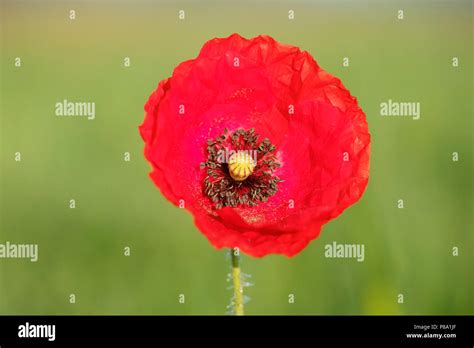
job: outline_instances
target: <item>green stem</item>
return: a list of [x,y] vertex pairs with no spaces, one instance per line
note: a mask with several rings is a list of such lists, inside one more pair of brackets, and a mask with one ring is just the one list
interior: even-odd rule
[[234,311],[235,315],[244,315],[243,292],[243,288],[241,280],[240,259],[240,252],[238,248],[230,249],[231,260],[232,264],[232,277],[234,292]]

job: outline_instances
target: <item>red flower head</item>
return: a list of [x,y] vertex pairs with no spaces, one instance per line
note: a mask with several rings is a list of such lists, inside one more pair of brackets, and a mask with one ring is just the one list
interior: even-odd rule
[[187,208],[194,216],[196,225],[216,248],[237,247],[247,254],[258,257],[273,253],[293,256],[319,235],[323,224],[334,218],[361,197],[368,182],[369,170],[370,138],[365,115],[349,92],[338,79],[321,69],[310,55],[296,47],[279,43],[267,35],[248,40],[234,33],[229,38],[209,40],[203,47],[197,58],[183,62],[175,68],[172,77],[161,81],[145,105],[146,115],[140,131],[145,143],[145,155],[153,168],[150,176],[166,197],[176,205]]

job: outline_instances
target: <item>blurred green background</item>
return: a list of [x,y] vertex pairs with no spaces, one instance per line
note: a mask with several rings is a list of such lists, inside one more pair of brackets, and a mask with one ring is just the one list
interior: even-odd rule
[[[371,178],[363,199],[324,227],[322,235],[296,257],[269,256],[259,260],[243,256],[243,271],[251,275],[254,286],[244,289],[251,299],[245,310],[249,314],[474,314],[473,189],[472,159],[473,75],[472,1],[463,1],[297,1],[225,2],[77,1],[59,2],[1,1],[1,206],[0,243],[39,243],[39,261],[0,258],[0,314],[224,314],[232,293],[225,278],[230,269],[225,250],[216,251],[194,226],[190,215],[167,202],[148,178],[149,166],[142,156],[143,144],[137,129],[143,118],[143,105],[160,80],[171,75],[173,68],[181,61],[194,58],[205,41],[237,32],[249,38],[263,33],[310,52],[324,69],[342,79],[366,113],[372,137]],[[96,102],[96,119],[55,117],[55,103],[63,100]],[[421,102],[421,117],[417,122],[408,117],[380,117],[380,103],[388,100]],[[324,246],[331,243],[365,243],[365,260],[324,258]],[[131,67],[123,67],[124,57],[131,57]],[[342,67],[343,57],[350,57],[350,67]],[[397,200],[404,199],[405,209],[397,209]],[[185,9],[185,21],[177,18],[180,9]],[[69,10],[76,10],[76,20],[69,20]],[[288,10],[295,10],[295,20],[288,20]],[[459,67],[452,67],[452,57],[459,57]],[[459,152],[459,162],[452,162],[452,152]],[[69,209],[69,199],[76,199],[76,209]],[[124,161],[124,151],[131,153],[131,162]],[[452,256],[452,247],[459,247],[459,257]],[[69,294],[76,294],[76,304],[69,303]],[[404,294],[404,304],[397,303],[397,294]],[[22,67],[15,67],[15,57],[21,57]],[[15,152],[21,152],[22,162],[15,162]],[[185,304],[178,303],[179,294],[185,294]],[[399,9],[404,11],[404,20],[397,19]],[[131,247],[131,256],[123,256],[126,247]],[[289,303],[288,294],[294,294],[296,303]]]

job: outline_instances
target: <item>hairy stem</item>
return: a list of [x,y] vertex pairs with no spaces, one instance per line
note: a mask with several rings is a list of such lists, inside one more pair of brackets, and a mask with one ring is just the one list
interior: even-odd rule
[[231,260],[232,264],[232,277],[234,293],[234,311],[235,315],[244,315],[243,290],[241,278],[240,261],[240,252],[238,248],[230,249]]

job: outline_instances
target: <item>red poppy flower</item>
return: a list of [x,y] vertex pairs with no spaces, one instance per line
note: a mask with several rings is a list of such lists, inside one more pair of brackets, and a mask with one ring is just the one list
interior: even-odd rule
[[172,77],[162,80],[145,105],[146,116],[140,130],[145,146],[145,156],[152,165],[151,178],[165,196],[176,205],[187,208],[194,216],[196,225],[216,248],[237,247],[245,253],[258,257],[273,253],[294,256],[319,234],[324,223],[336,217],[361,197],[368,182],[369,170],[370,138],[365,115],[349,92],[338,79],[321,69],[308,52],[303,52],[297,47],[282,44],[267,36],[261,36],[248,40],[234,33],[229,38],[209,40],[203,47],[197,58],[183,62],[175,68]]

